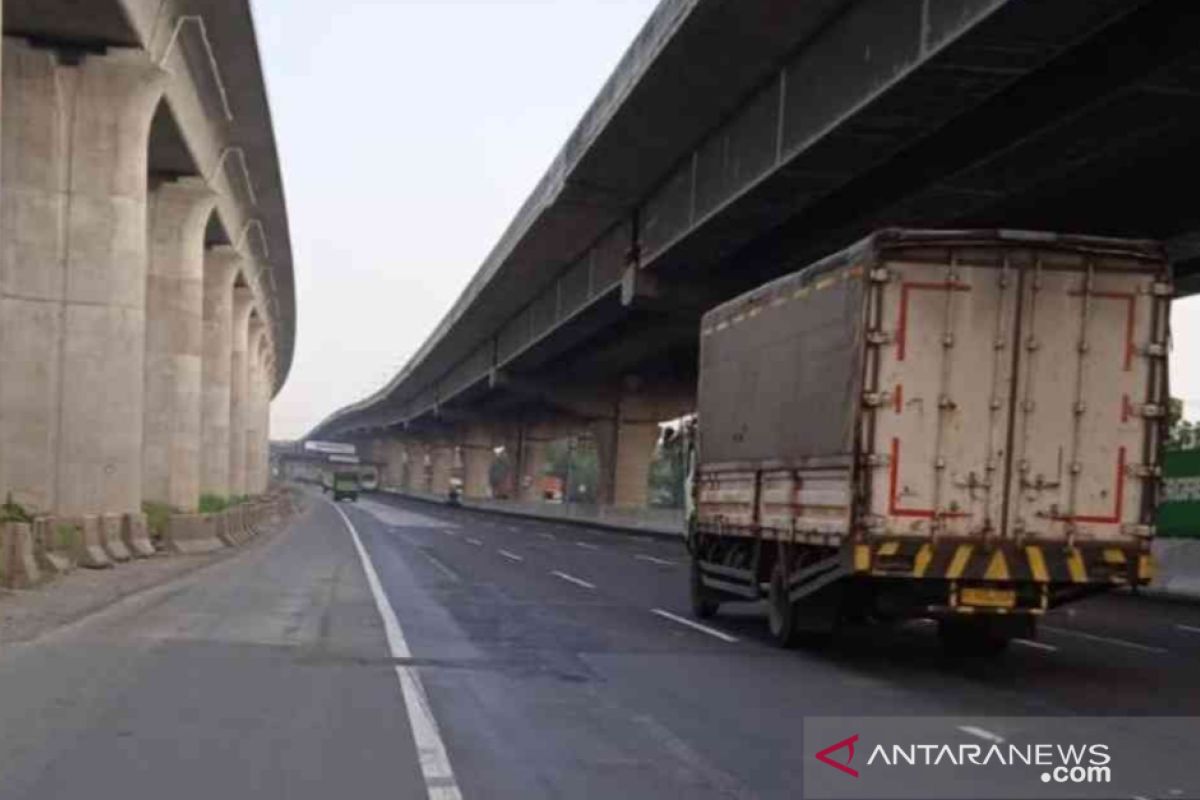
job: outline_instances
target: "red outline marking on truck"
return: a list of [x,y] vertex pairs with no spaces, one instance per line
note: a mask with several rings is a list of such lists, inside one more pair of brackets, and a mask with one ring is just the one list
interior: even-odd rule
[[[892,437],[891,456],[889,468],[890,487],[889,496],[889,514],[898,517],[912,517],[928,519],[934,519],[937,515],[934,509],[903,508],[899,506],[897,499],[900,446],[899,437]],[[943,518],[962,518],[969,517],[970,513],[962,512],[945,512],[939,515]]]
[[895,413],[900,414],[902,411],[903,399],[903,389],[901,384],[897,384],[894,395],[894,407]]
[[[1091,292],[1089,296],[1104,299],[1126,300],[1127,306],[1126,333],[1125,342],[1124,371],[1130,371],[1135,350],[1134,341],[1136,322],[1136,294],[1129,292],[1115,292],[1104,291],[1100,292]],[[1070,296],[1083,297],[1084,292],[1070,292]]]
[[1059,520],[1067,522],[1078,522],[1102,524],[1111,524],[1118,523],[1122,520],[1126,459],[1126,449],[1123,445],[1118,451],[1117,463],[1116,492],[1113,515],[1109,516],[1097,516],[1079,515],[1058,517]]
[[905,361],[909,297],[910,290],[937,290],[972,291],[969,285],[957,282],[944,281],[942,282],[905,282],[901,284],[900,306],[898,315],[897,346],[897,361]]

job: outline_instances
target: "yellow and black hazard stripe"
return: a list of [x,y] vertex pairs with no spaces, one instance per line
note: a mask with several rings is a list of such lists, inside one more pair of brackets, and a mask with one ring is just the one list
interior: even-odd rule
[[911,538],[890,538],[854,545],[853,572],[880,577],[1004,583],[1078,584],[1098,583],[1138,585],[1148,583],[1154,574],[1150,557],[1137,543],[1120,544],[1086,543],[1071,545],[1061,542],[982,542],[968,540],[942,539],[933,541]]

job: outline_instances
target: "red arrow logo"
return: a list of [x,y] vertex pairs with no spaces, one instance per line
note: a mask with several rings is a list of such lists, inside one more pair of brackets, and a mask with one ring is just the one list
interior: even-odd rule
[[[856,734],[816,753],[816,758],[823,763],[855,777],[859,777],[859,771],[849,766],[854,757],[855,744],[860,737]],[[845,763],[831,759],[830,754],[844,748],[849,751]]]

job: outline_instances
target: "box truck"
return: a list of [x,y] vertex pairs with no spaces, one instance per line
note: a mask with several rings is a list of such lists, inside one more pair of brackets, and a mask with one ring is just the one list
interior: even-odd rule
[[1168,399],[1167,364],[1171,280],[1163,247],[1152,242],[1008,231],[887,231],[713,309],[701,319],[698,431],[692,457],[688,527],[693,611],[708,618],[725,602],[766,600],[771,634],[783,646],[828,634],[843,619],[932,618],[947,645],[959,651],[994,652],[1015,637],[1034,636],[1039,614],[1101,590],[1147,584]]

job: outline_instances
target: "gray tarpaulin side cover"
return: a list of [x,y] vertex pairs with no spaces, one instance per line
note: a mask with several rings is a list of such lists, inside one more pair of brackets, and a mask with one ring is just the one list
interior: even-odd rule
[[859,258],[866,248],[856,249],[775,281],[708,312],[702,322],[699,398],[701,459],[706,463],[753,462],[797,462],[812,458],[852,455],[854,448],[854,429],[862,368],[864,283]]

